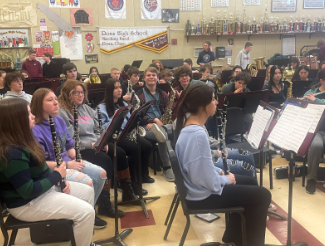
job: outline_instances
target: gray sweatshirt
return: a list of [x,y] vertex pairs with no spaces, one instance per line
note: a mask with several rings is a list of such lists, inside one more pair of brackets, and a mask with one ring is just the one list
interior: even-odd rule
[[240,66],[245,70],[246,68],[250,63],[250,52],[246,53],[245,49],[244,49],[240,51],[237,56],[236,60],[235,65],[239,65]]
[[[99,126],[98,122],[97,115],[94,110],[85,104],[83,104],[77,107],[77,108],[79,116],[78,121],[79,128],[80,146],[80,150],[89,149],[93,148],[92,147],[92,143],[96,142],[100,135]],[[64,120],[66,124],[70,134],[70,136],[74,137],[74,119],[73,115],[69,112],[63,109],[60,109],[59,114]]]
[[8,92],[4,95],[4,99],[11,98],[18,98],[26,100],[29,103],[31,103],[32,95],[28,94],[26,94],[23,90],[22,93],[19,95],[11,91],[6,91]]

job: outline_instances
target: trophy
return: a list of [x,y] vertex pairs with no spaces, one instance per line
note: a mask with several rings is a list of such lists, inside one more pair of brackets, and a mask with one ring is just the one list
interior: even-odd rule
[[315,32],[315,27],[316,19],[315,17],[313,22],[311,22],[311,32]]
[[233,15],[231,12],[230,15],[228,26],[228,34],[232,35],[235,34],[235,24],[233,20]]
[[226,10],[224,11],[223,24],[223,35],[228,35],[228,28],[227,17]]
[[267,5],[265,5],[264,21],[264,31],[265,33],[269,33],[269,21],[268,14]]
[[253,17],[252,31],[253,33],[257,33],[257,28],[256,19],[257,18]]
[[318,19],[317,27],[317,31],[320,32],[322,28],[321,16],[319,16]]
[[200,22],[200,20],[198,20],[197,29],[197,33],[195,34],[200,35],[201,35]]
[[300,24],[298,20],[298,17],[296,16],[295,28],[295,32],[300,32]]
[[289,33],[293,32],[293,25],[292,16],[290,16],[289,27],[288,33],[289,31]]
[[245,4],[244,6],[243,13],[243,17],[242,30],[242,34],[246,34],[246,15]]
[[186,27],[185,28],[186,32],[186,36],[191,35],[191,25],[189,19],[188,19],[186,23]]
[[310,32],[311,31],[311,27],[310,14],[307,19],[307,32]]
[[264,30],[263,25],[264,27],[263,17],[260,18],[259,29],[259,33],[264,33]]
[[241,24],[240,20],[239,15],[237,15],[236,20],[236,34],[241,34]]
[[201,32],[202,35],[206,35],[207,32],[206,27],[206,21],[204,17],[201,22],[201,26],[202,30],[201,29],[202,34]]
[[249,16],[246,28],[246,33],[248,34],[252,34],[252,23],[250,18]]
[[211,35],[215,34],[215,24],[214,17],[211,17],[211,19],[209,23],[209,35]]
[[217,13],[216,22],[216,33],[217,35],[221,35],[222,33],[222,29],[221,24],[222,26],[222,21],[220,16],[220,12],[218,9]]

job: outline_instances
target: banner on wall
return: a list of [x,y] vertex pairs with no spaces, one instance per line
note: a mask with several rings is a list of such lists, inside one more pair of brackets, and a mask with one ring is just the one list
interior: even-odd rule
[[49,7],[54,8],[80,8],[80,0],[49,0]]
[[6,4],[2,5],[1,3],[0,8],[0,27],[26,27],[37,26],[38,24],[36,9],[32,7],[32,4],[22,3],[12,4],[8,5]]
[[160,53],[168,48],[168,44],[167,27],[115,27],[117,28],[110,27],[105,28],[99,28],[100,47],[100,51],[106,54],[111,54],[124,49],[134,46],[152,51],[158,53]]
[[161,0],[141,0],[141,18],[144,19],[161,19]]
[[126,5],[125,1],[127,0],[105,0],[105,18],[112,19],[126,19]]

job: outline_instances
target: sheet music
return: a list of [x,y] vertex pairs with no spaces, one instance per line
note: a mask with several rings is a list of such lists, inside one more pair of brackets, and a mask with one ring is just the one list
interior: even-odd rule
[[312,108],[303,108],[292,105],[287,105],[277,123],[271,133],[268,139],[270,141],[274,144],[282,148],[287,150],[291,150],[297,153],[313,123],[315,116],[318,112]]
[[259,146],[264,133],[268,128],[272,119],[273,119],[274,111],[273,112],[269,110],[265,109],[261,106],[259,105],[256,112],[254,116],[253,122],[248,135],[247,139],[253,148],[258,148]]
[[325,105],[312,104],[308,104],[306,108],[310,110],[311,109],[315,110],[316,112],[316,114],[311,126],[309,130],[310,133],[314,133],[321,118],[324,110],[325,109]]

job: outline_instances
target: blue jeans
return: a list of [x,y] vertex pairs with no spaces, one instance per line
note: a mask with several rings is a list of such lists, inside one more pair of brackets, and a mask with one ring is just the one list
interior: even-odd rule
[[[255,164],[253,156],[249,151],[244,151],[242,150],[238,151],[238,149],[231,149],[227,148],[228,155],[227,162],[231,173],[236,174],[248,176],[255,178],[257,181],[256,173]],[[219,158],[217,162],[213,164],[219,168],[224,169],[223,166],[223,162],[222,158]]]
[[93,181],[94,195],[94,202],[96,203],[97,200],[101,192],[105,182],[106,178],[104,180],[100,175],[103,170],[101,167],[84,160],[83,161],[85,167],[81,172],[71,169],[67,169],[67,173],[66,180],[69,181],[77,182],[85,184],[89,181],[91,180]]

